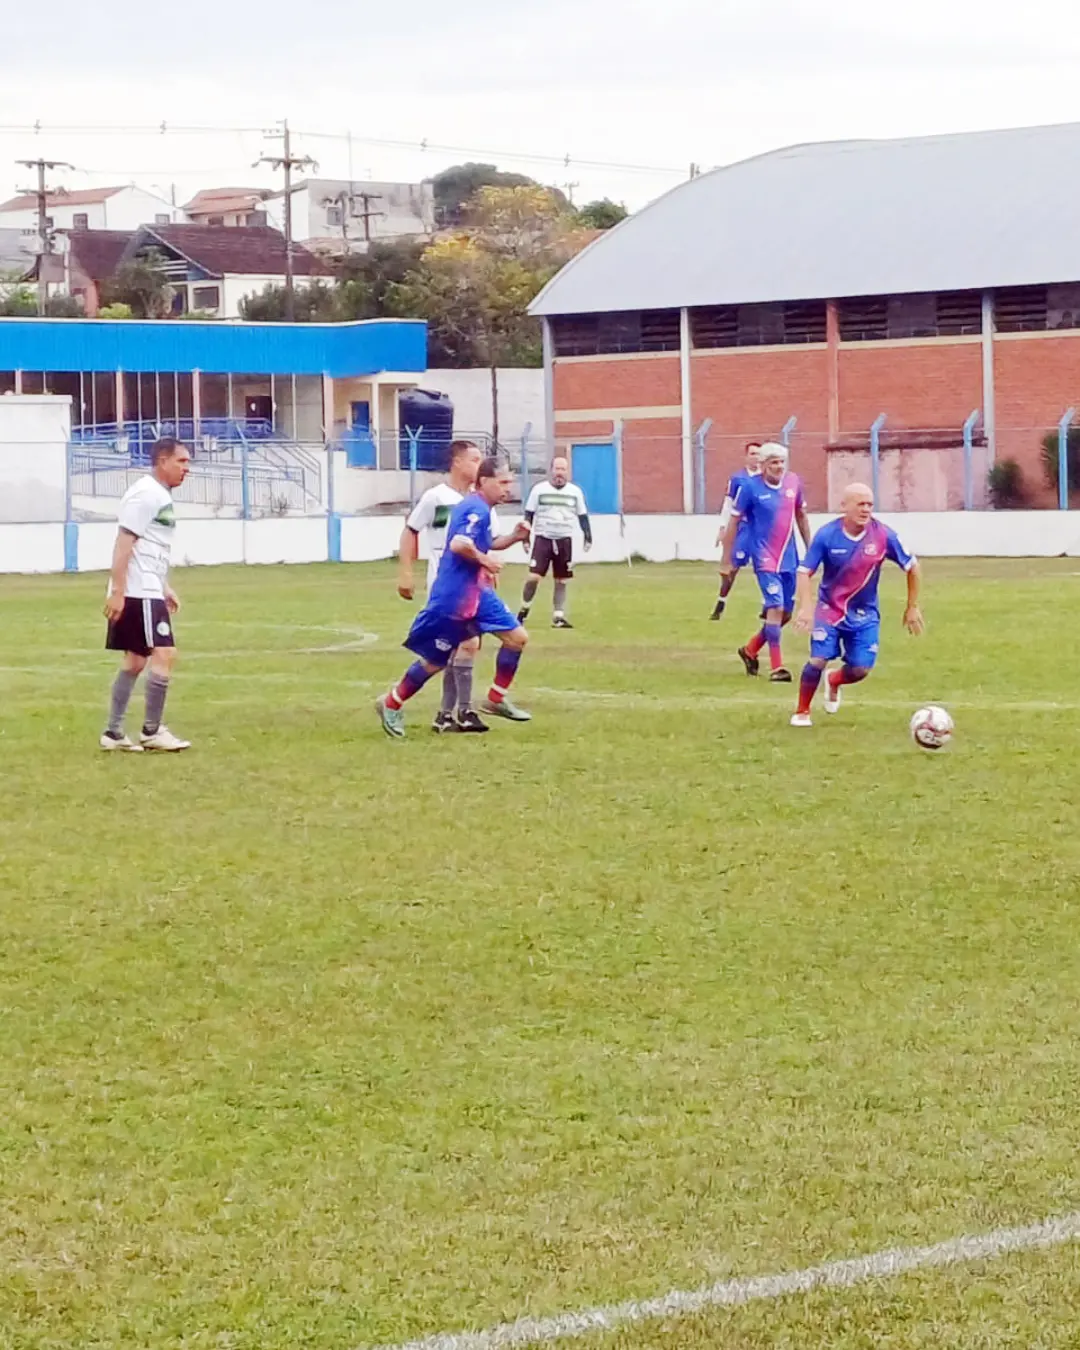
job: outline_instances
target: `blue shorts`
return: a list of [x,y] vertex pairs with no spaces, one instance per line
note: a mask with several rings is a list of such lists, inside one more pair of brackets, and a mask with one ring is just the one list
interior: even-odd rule
[[764,609],[780,608],[786,613],[793,611],[796,591],[796,571],[778,573],[756,570],[756,575],[762,596]]
[[442,668],[446,666],[457,647],[479,634],[511,631],[519,627],[518,620],[494,590],[486,590],[481,593],[476,615],[470,619],[459,619],[425,608],[417,616],[403,645],[427,663]]
[[880,622],[874,621],[853,625],[846,621],[833,625],[815,621],[811,636],[811,657],[831,661],[840,656],[848,666],[872,669],[876,662],[879,648]]

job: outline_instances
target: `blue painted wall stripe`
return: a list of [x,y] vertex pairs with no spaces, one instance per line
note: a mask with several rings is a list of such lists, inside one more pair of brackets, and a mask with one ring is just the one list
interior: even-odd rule
[[79,527],[77,522],[67,521],[64,526],[64,571],[78,571],[79,565]]
[[391,371],[422,373],[426,368],[427,324],[413,320],[379,320],[345,324],[253,324],[222,322],[0,319],[0,371],[127,371],[141,373],[199,370],[205,373],[327,375],[338,379]]

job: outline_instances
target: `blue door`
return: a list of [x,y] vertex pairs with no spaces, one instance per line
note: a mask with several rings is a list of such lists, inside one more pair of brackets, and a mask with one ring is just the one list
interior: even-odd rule
[[576,444],[571,447],[572,479],[584,492],[589,513],[597,515],[619,513],[619,495],[618,472],[616,449],[613,443],[597,444]]
[[353,401],[350,406],[350,425],[345,439],[346,461],[350,467],[376,467],[376,449],[371,432],[369,400]]

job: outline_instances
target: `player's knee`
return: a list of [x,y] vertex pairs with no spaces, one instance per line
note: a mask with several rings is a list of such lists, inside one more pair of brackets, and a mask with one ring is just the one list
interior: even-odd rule
[[451,662],[456,665],[472,665],[480,646],[480,637],[474,637],[463,643],[458,647]]
[[785,626],[790,623],[793,617],[793,610],[782,610],[781,625]]
[[848,667],[848,676],[851,682],[857,682],[866,679],[871,672],[872,666],[860,666],[852,665]]
[[138,654],[129,652],[124,654],[123,669],[127,672],[133,675],[139,675],[145,667],[149,658]]
[[527,630],[524,627],[520,626],[505,635],[504,644],[512,650],[520,652],[524,650],[528,643],[529,637]]
[[165,678],[170,677],[175,661],[176,649],[171,647],[154,648],[149,660],[150,668],[153,673]]
[[825,669],[828,663],[828,662],[825,658],[817,657],[811,657],[808,664],[815,669],[820,671]]

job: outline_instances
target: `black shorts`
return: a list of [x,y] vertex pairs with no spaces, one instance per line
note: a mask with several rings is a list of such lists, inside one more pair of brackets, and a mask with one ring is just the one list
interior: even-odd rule
[[537,535],[534,540],[530,571],[537,576],[543,577],[547,574],[549,567],[553,568],[554,577],[558,580],[566,580],[573,577],[573,558],[572,554],[573,542],[571,538],[551,539]]
[[125,598],[123,614],[117,622],[108,624],[106,649],[133,653],[142,656],[149,656],[154,648],[175,647],[175,639],[172,621],[165,600],[160,598],[135,598]]

